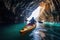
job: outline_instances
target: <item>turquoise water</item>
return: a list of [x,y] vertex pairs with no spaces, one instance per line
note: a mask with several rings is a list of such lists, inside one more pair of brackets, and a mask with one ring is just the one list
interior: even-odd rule
[[47,30],[47,35],[48,33],[47,39],[50,40],[60,40],[60,21],[59,23],[53,22],[54,23],[50,22],[46,22],[44,23]]
[[53,26],[54,27],[60,27],[60,22],[56,23],[58,22],[44,22],[45,25]]
[[[27,24],[25,23],[18,23],[20,24],[16,24],[6,25],[1,28],[0,29],[0,40],[28,40],[31,39],[28,35],[28,34],[24,36],[21,36],[20,32],[19,31]],[[49,28],[51,27],[49,25],[45,26],[47,27],[48,31],[47,30],[48,34],[52,34],[58,37],[58,38],[55,37],[54,39],[56,40],[60,40],[60,39],[58,39],[60,36],[60,30],[59,32],[60,28],[60,27],[55,27],[51,26],[53,31],[52,32]],[[54,30],[55,32],[56,33],[53,32]],[[0,27],[1,27],[1,26],[0,25]],[[50,38],[50,37],[49,36],[49,38]],[[23,38],[24,39],[22,39],[22,38]],[[55,38],[56,38],[56,39],[55,39]]]
[[[27,24],[25,23],[19,23],[21,24],[17,24],[5,25],[4,27],[0,28],[0,33],[1,37],[0,35],[0,40],[21,40],[21,36],[19,31]],[[1,26],[0,25],[0,27],[1,27]]]

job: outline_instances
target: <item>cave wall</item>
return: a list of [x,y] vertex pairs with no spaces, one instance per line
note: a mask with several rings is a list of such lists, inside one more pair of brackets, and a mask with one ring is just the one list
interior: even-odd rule
[[[46,3],[47,7],[46,5],[45,13],[47,14],[49,15],[48,17],[44,16],[46,15],[43,16],[45,17],[44,21],[45,19],[49,21],[52,19],[54,21],[58,20],[59,22],[60,18],[59,20],[60,16],[60,11],[59,13],[60,9],[60,0],[0,0],[0,23],[12,23],[25,22],[23,21],[27,18],[25,17],[29,17],[34,10],[38,7],[40,2],[42,2],[42,1]],[[41,21],[41,16],[40,19]],[[47,11],[48,9],[48,13]],[[43,14],[44,14],[44,13],[41,13]],[[50,7],[50,8],[49,9],[49,7]],[[59,15],[59,16],[58,17],[58,15]],[[49,17],[50,16],[52,16],[50,17]],[[56,16],[56,17],[55,18],[55,16]],[[23,18],[23,19],[22,20],[22,18]]]
[[24,20],[25,18],[30,16],[33,10],[37,8],[39,6],[39,2],[42,0],[0,0],[0,5],[1,3],[0,8],[0,15],[1,13],[0,18],[0,23],[13,23],[24,22]]
[[60,22],[60,1],[58,0],[46,0],[44,1],[43,1],[39,4],[42,4],[40,6],[44,7],[45,5],[45,8],[42,13],[41,12],[39,18],[41,21],[45,21],[54,22]]

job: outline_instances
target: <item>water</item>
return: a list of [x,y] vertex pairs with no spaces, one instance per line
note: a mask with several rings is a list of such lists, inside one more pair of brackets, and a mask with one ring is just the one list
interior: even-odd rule
[[[23,40],[31,40],[32,37],[29,37],[29,33],[24,36],[21,36],[20,32],[18,31],[20,30],[27,24],[25,23],[21,23],[17,24],[5,25],[3,28],[0,24],[0,40],[21,40],[23,37]],[[47,39],[50,40],[60,40],[60,30],[59,32],[60,28],[60,27],[51,27],[53,26],[49,27],[47,26],[48,31],[47,32],[47,36],[48,34]]]
[[21,39],[21,35],[19,31],[27,24],[25,23],[20,23],[18,24],[14,24],[2,26],[2,28],[0,25],[0,36],[1,34],[0,39],[1,40],[20,40]]
[[49,25],[49,22],[47,22],[47,24],[45,26],[47,30],[47,34],[46,32],[47,37],[46,35],[47,40],[60,40],[60,31],[59,33],[60,27],[60,23],[52,23],[51,25],[51,21]]

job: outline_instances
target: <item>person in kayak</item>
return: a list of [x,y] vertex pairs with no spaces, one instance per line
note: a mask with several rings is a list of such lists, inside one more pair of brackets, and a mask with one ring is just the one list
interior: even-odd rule
[[32,25],[36,23],[36,21],[33,16],[27,25]]

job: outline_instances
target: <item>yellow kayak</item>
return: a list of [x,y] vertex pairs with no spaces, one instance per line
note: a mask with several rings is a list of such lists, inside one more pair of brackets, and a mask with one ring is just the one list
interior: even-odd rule
[[32,25],[27,25],[21,30],[20,31],[21,34],[23,35],[29,32],[37,26],[34,24]]

